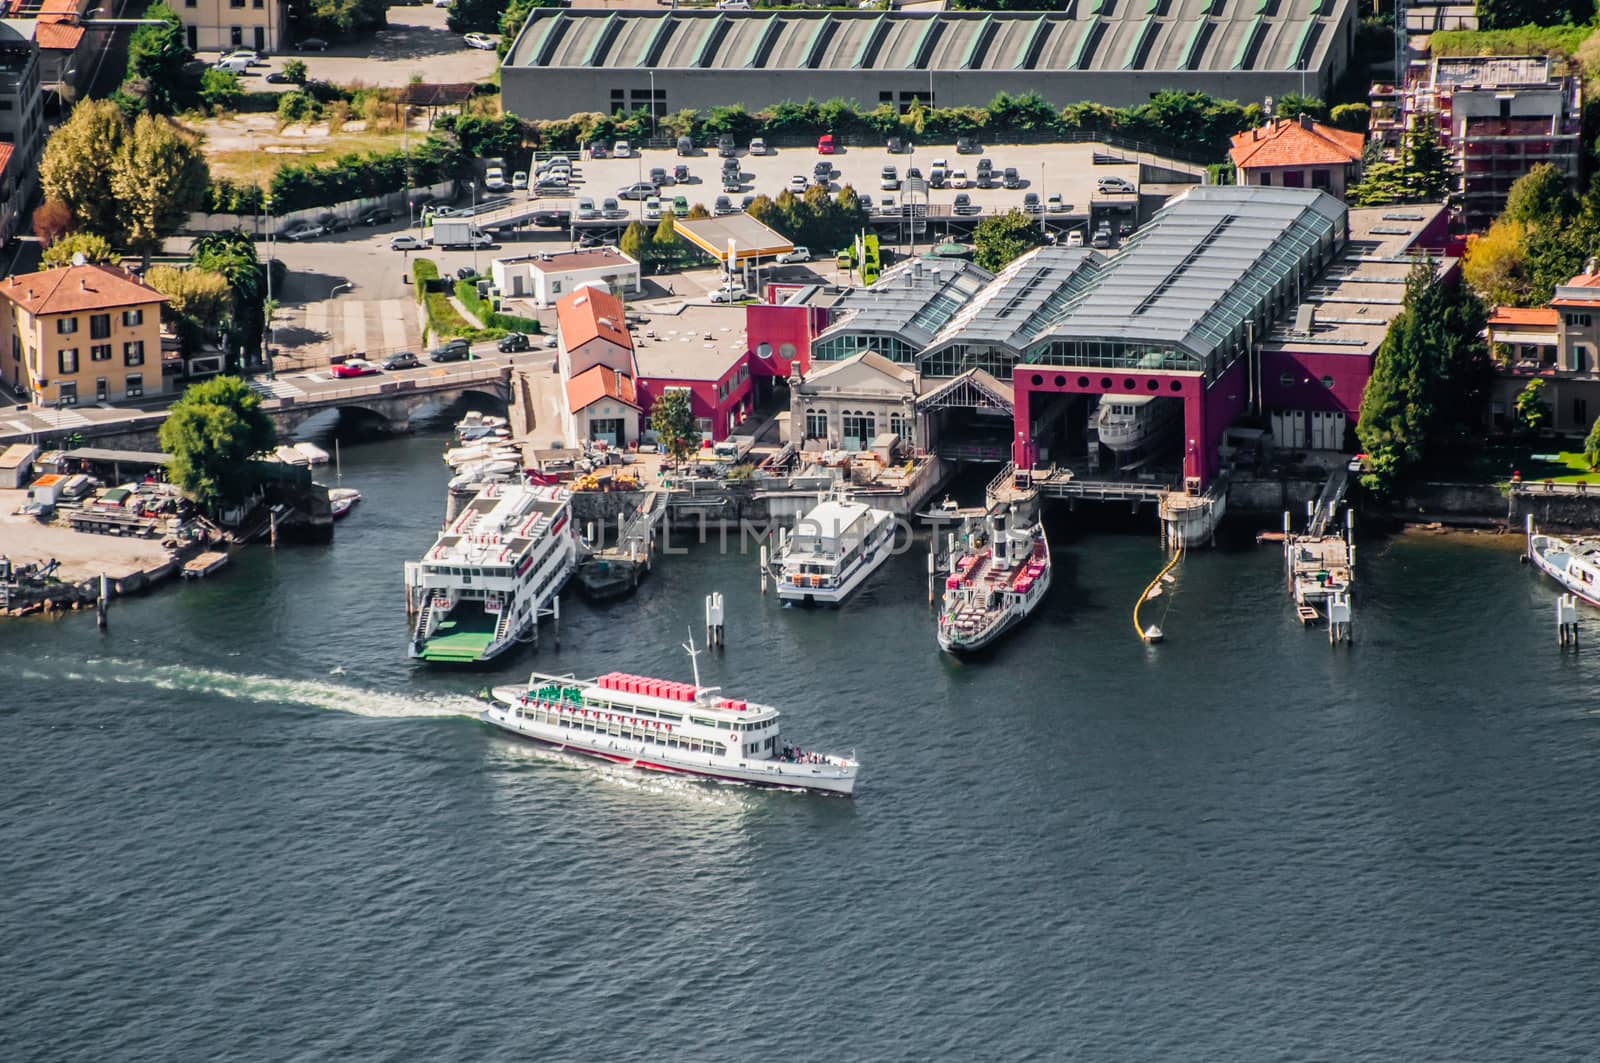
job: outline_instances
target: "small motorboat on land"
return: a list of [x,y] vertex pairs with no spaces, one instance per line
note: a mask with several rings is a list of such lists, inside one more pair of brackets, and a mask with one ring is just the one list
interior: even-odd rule
[[330,456],[326,450],[311,442],[297,442],[292,445],[293,449],[305,457],[312,466],[328,464],[330,460]]

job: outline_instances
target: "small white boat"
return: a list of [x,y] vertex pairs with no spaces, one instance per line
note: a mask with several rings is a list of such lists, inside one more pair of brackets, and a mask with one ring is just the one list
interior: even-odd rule
[[328,493],[333,518],[337,520],[347,515],[354,506],[362,497],[358,490],[351,488],[340,488],[331,488]]
[[330,460],[330,456],[326,450],[311,442],[297,442],[292,445],[293,449],[305,457],[312,466],[328,464]]
[[515,446],[496,442],[479,442],[447,450],[444,455],[444,461],[455,469],[473,463],[497,460],[518,460],[519,452]]
[[278,462],[300,467],[310,467],[310,461],[303,453],[287,445],[279,445],[274,449],[273,458]]
[[852,757],[807,751],[786,743],[780,736],[777,708],[722,696],[719,688],[700,686],[697,663],[693,685],[614,672],[590,680],[534,672],[526,684],[493,688],[491,705],[481,716],[489,724],[557,749],[643,770],[762,786],[851,795],[860,765]]
[[484,414],[478,411],[469,411],[455,426],[454,430],[457,438],[464,442],[495,435],[503,437],[509,436],[508,420],[504,417]]
[[448,483],[448,489],[452,491],[466,491],[484,483],[510,481],[518,478],[521,467],[519,461],[508,459],[498,459],[489,461],[469,463],[458,468],[457,473]]
[[1537,531],[1530,516],[1527,524],[1528,556],[1531,563],[1567,590],[1592,606],[1600,606],[1600,537],[1577,537],[1565,539]]
[[772,561],[778,570],[777,589],[780,599],[805,603],[840,604],[892,554],[896,528],[893,513],[833,495],[802,516]]
[[1178,401],[1147,395],[1107,394],[1100,398],[1096,419],[1099,442],[1116,454],[1134,453],[1156,443],[1181,422],[1182,406]]

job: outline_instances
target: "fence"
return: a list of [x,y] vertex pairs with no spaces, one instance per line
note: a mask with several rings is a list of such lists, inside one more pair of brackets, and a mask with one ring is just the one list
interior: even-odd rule
[[[428,195],[436,198],[453,195],[455,185],[454,180],[444,180],[428,186],[334,204],[271,215],[270,223],[275,226],[274,233],[280,236],[293,225],[303,222],[314,222],[325,215],[331,214],[346,218],[353,218],[368,210],[379,208],[408,211],[408,200],[420,195]],[[263,214],[192,213],[183,232],[192,234],[229,231],[242,227],[261,235],[266,231]]]

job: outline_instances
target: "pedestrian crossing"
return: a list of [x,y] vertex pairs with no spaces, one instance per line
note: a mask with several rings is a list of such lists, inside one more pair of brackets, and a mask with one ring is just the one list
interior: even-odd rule
[[288,399],[302,397],[306,394],[304,390],[287,381],[280,379],[265,380],[258,377],[253,379],[249,383],[250,388],[265,397],[276,399]]

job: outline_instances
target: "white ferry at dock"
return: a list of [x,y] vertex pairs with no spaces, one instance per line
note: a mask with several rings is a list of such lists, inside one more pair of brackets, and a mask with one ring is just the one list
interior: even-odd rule
[[408,599],[416,614],[409,656],[431,662],[464,663],[487,661],[534,634],[539,620],[576,569],[578,549],[570,514],[570,493],[561,487],[491,482],[482,486],[445,527],[423,560],[406,564]]
[[496,687],[482,719],[498,728],[561,750],[644,770],[756,785],[852,795],[859,765],[852,757],[804,751],[781,740],[777,708],[722,696],[716,688],[614,672],[589,680],[534,671],[526,685]]
[[776,585],[780,599],[793,602],[839,605],[892,555],[897,526],[892,513],[832,495],[802,516],[772,561],[777,571]]
[[1591,605],[1600,607],[1600,538],[1580,537],[1565,539],[1537,531],[1530,516],[1527,523],[1528,559],[1537,568],[1553,579],[1569,592]]
[[937,639],[941,650],[955,654],[974,652],[990,644],[1033,612],[1046,596],[1051,582],[1051,555],[1041,520],[1024,521],[1016,512],[997,507],[966,533],[966,546],[952,561],[938,620]]

